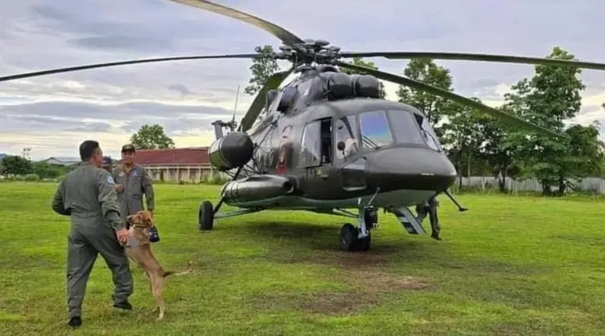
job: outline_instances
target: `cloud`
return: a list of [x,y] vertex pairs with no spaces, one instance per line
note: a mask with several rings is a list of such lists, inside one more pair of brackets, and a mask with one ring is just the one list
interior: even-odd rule
[[[208,145],[213,138],[210,122],[220,117],[227,118],[234,105],[237,87],[244,88],[248,81],[250,61],[244,60],[208,60],[126,66],[54,75],[0,83],[0,152],[19,152],[24,145],[33,146],[32,155],[36,158],[51,156],[73,156],[78,143],[86,138],[97,138],[111,148],[119,148],[142,123],[161,123],[174,138],[178,146]],[[546,6],[537,1],[501,0],[446,2],[439,0],[416,1],[366,0],[348,1],[346,7],[339,3],[316,0],[301,2],[270,0],[215,0],[221,3],[259,16],[282,26],[303,38],[326,39],[344,50],[359,51],[385,50],[473,52],[546,56],[556,44],[570,51],[582,60],[599,61],[605,53],[605,47],[599,35],[605,3],[583,0],[571,2],[555,1]],[[0,76],[50,68],[137,58],[252,52],[257,45],[270,44],[277,48],[280,42],[266,32],[235,20],[165,0],[68,0],[54,1],[34,0],[22,1],[0,0],[3,16],[0,22]],[[532,75],[533,66],[475,62],[437,61],[452,71],[456,93],[477,96],[490,105],[499,105],[507,89],[521,78]],[[583,96],[583,111],[576,121],[586,123],[596,119],[605,119],[601,105],[605,100],[605,73],[585,70],[582,77],[588,88]],[[407,62],[372,59],[382,70],[401,73]],[[253,99],[243,93],[239,96],[237,114],[241,117]],[[391,99],[398,86],[387,84],[386,88]]]

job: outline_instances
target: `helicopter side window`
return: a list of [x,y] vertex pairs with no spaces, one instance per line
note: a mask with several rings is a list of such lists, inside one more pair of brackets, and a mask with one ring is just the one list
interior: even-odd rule
[[355,116],[349,116],[341,118],[335,121],[334,126],[334,142],[337,146],[339,142],[344,143],[345,147],[343,151],[336,149],[336,158],[342,159],[351,155],[358,151],[359,147],[357,137],[357,125],[356,121]]
[[426,142],[431,149],[442,152],[443,148],[439,141],[438,137],[434,131],[433,127],[429,124],[428,119],[421,116],[414,114],[415,118],[424,136]]
[[314,121],[306,125],[303,132],[302,141],[302,146],[300,160],[300,165],[304,166],[315,165],[319,165],[321,157],[321,121],[317,120],[319,121]]
[[385,111],[373,111],[371,112],[365,112],[360,114],[359,117],[361,129],[362,143],[362,148],[377,148],[393,143],[393,138],[386,117]]
[[424,145],[425,143],[418,124],[415,119],[410,112],[402,110],[389,110],[388,112],[391,125],[395,134],[396,139],[397,143],[419,144]]

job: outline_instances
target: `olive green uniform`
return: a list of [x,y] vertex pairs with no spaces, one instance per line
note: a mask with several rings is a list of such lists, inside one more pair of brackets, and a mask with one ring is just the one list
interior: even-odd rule
[[140,211],[144,210],[143,197],[144,194],[147,205],[147,210],[154,210],[155,206],[155,200],[154,191],[151,179],[146,170],[140,165],[134,164],[130,171],[125,171],[123,166],[120,166],[113,170],[113,176],[117,184],[123,185],[123,190],[118,193],[118,199],[120,203],[120,211],[123,219],[125,222],[127,216],[135,214]]
[[120,216],[120,211],[112,177],[109,172],[84,162],[80,167],[66,175],[64,180],[60,183],[52,201],[52,209],[60,215],[71,216],[71,229],[68,239],[67,286],[69,318],[81,316],[81,308],[88,279],[99,252],[113,275],[113,281],[115,286],[114,303],[121,303],[126,301],[133,291],[133,281],[129,266],[129,262],[124,250],[118,242],[115,231],[124,228],[124,224]]
[[420,224],[428,214],[429,218],[433,236],[439,236],[441,229],[437,213],[437,209],[439,202],[436,196],[429,199],[425,204],[420,204],[416,206],[417,220]]

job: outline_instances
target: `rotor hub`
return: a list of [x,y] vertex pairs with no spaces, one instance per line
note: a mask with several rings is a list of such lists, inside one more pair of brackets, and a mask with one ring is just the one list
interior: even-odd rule
[[290,60],[294,65],[296,67],[302,64],[310,64],[314,63],[321,64],[332,64],[341,57],[340,52],[341,48],[336,46],[330,45],[329,41],[323,40],[317,40],[307,39],[302,43],[290,45],[281,45],[279,48],[280,51],[273,54],[272,57],[276,59]]

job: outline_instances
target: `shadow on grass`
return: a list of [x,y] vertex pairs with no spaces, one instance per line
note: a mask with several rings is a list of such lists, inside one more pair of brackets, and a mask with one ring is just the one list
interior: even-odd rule
[[362,268],[370,266],[384,266],[392,261],[403,263],[412,261],[417,262],[417,257],[430,254],[426,244],[416,241],[384,241],[374,237],[370,250],[365,252],[349,252],[341,251],[339,245],[340,225],[322,225],[300,222],[281,222],[253,221],[241,226],[222,227],[224,231],[231,230],[268,246],[267,258],[272,261],[283,263],[308,263],[338,265],[347,268]]

